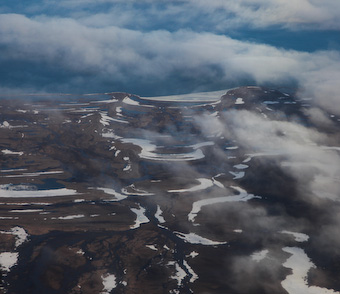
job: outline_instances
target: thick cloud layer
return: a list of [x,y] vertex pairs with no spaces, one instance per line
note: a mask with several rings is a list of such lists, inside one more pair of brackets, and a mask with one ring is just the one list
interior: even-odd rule
[[[338,21],[340,6],[338,2],[330,0],[299,0],[295,1],[273,0],[214,0],[210,1],[198,0],[170,1],[149,0],[141,1],[131,0],[127,1],[117,0],[104,0],[98,1],[78,0],[64,1],[35,1],[28,7],[13,3],[2,9],[6,11],[20,10],[29,13],[45,12],[53,9],[54,13],[66,14],[65,9],[68,9],[68,14],[78,18],[91,19],[103,24],[103,19],[112,23],[115,21],[108,15],[113,14],[118,16],[118,20],[125,26],[130,22],[136,22],[140,25],[147,26],[152,16],[157,23],[169,23],[170,17],[176,17],[172,24],[176,22],[182,25],[200,26],[192,23],[196,17],[211,15],[212,16],[210,20],[202,18],[201,22],[205,24],[214,24],[217,29],[223,30],[227,27],[237,27],[241,25],[249,25],[259,27],[265,27],[273,25],[278,25],[290,28],[303,28],[332,29],[338,30],[340,26]],[[102,19],[101,23],[98,18]]]
[[292,3],[284,1],[188,1],[168,2],[162,1],[98,1],[94,4],[89,1],[34,1],[30,7],[14,2],[10,5],[2,7],[0,18],[0,46],[1,54],[0,87],[3,93],[24,92],[92,92],[125,91],[143,95],[161,95],[216,90],[247,84],[271,85],[275,87],[284,86],[299,88],[301,98],[316,98],[317,102],[327,108],[339,113],[338,101],[339,97],[340,55],[338,49],[308,52],[281,49],[267,44],[256,43],[256,38],[251,42],[228,37],[228,31],[242,31],[243,27],[268,29],[274,26],[291,29],[338,30],[338,5],[332,1],[311,1],[303,0]]

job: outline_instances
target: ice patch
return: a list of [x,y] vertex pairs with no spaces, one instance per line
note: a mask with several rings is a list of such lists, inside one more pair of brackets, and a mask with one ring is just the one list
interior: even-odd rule
[[315,266],[306,254],[303,249],[295,247],[286,247],[282,250],[292,255],[287,260],[283,265],[284,267],[292,269],[293,273],[287,276],[285,280],[281,282],[282,287],[290,294],[339,294],[339,292],[332,290],[315,286],[309,286],[307,277],[308,273],[311,268],[315,268]]
[[268,105],[278,104],[281,102],[277,101],[264,101],[261,103]]
[[243,159],[243,163],[247,163],[251,161],[251,159],[253,158],[250,157],[246,158],[244,161]]
[[117,135],[112,131],[108,131],[104,133],[102,133],[102,137],[107,138],[117,139],[116,140],[123,138]]
[[141,224],[146,223],[148,223],[150,221],[145,215],[145,213],[146,209],[139,205],[139,208],[131,208],[131,211],[135,213],[137,217],[136,216],[135,224],[129,227],[132,229],[135,229],[141,226]]
[[295,241],[300,242],[307,242],[309,240],[309,236],[305,234],[296,232],[294,232],[283,230],[284,231],[280,231],[280,233],[293,235],[295,239]]
[[201,178],[200,178],[196,180],[199,181],[199,184],[190,188],[184,189],[172,190],[168,190],[168,192],[173,193],[193,192],[195,192],[206,189],[213,186],[214,184],[214,183],[211,179]]
[[24,169],[20,168],[18,169],[10,169],[0,170],[1,173],[15,172],[20,171],[24,171],[28,169]]
[[239,169],[245,169],[249,167],[248,165],[242,164],[237,164],[239,165],[234,165],[234,168]]
[[68,189],[67,188],[48,190],[36,190],[32,191],[28,190],[10,190],[6,189],[7,185],[0,185],[0,198],[33,198],[50,197],[54,197],[65,196],[74,195],[78,194],[76,190]]
[[19,254],[17,252],[11,253],[13,252],[2,252],[4,253],[0,253],[0,268],[2,271],[9,272],[12,267],[17,263]]
[[235,177],[232,179],[236,180],[234,179],[240,179],[244,177],[245,176],[245,172],[244,171],[236,172],[229,171],[229,173],[233,175]]
[[207,102],[209,101],[217,103],[220,102],[220,97],[226,94],[226,92],[231,89],[227,89],[225,90],[209,92],[203,92],[186,94],[178,95],[165,96],[151,97],[143,97],[141,98],[151,100],[158,101],[162,101],[181,102],[196,102],[198,101],[203,102]]
[[193,251],[188,255],[188,257],[194,258],[198,256],[200,254],[194,251]]
[[0,203],[0,205],[10,205],[23,206],[40,205],[47,206],[52,205],[52,203],[42,202],[8,202],[4,203]]
[[202,237],[194,233],[185,234],[180,232],[174,232],[177,236],[185,241],[185,242],[193,244],[212,245],[220,245],[225,244],[228,242],[223,242],[213,241],[209,239]]
[[154,246],[156,245],[145,245],[146,247],[152,250],[157,251],[159,250]]
[[212,198],[199,200],[193,203],[192,209],[188,215],[188,220],[192,222],[193,222],[203,206],[211,205],[219,203],[230,202],[248,201],[251,199],[255,198],[259,198],[259,196],[256,196],[252,194],[248,194],[246,191],[239,187],[235,186],[231,186],[231,188],[238,191],[239,195],[232,196],[228,196]]
[[240,147],[236,146],[229,146],[231,147],[227,147],[224,149],[229,150],[236,150]]
[[80,214],[76,215],[71,215],[63,217],[52,217],[51,219],[67,220],[77,219],[85,217],[85,215],[83,214]]
[[225,189],[225,187],[222,183],[215,179],[215,177],[213,177],[212,180],[213,184],[219,187],[220,188]]
[[[122,192],[127,195],[142,196],[151,196],[155,194],[145,191],[141,189],[136,188],[134,184],[132,184],[122,189]],[[128,190],[130,189],[134,191],[133,192],[129,192]]]
[[85,255],[85,252],[81,249],[79,249],[76,253],[80,255]]
[[2,128],[10,128],[10,124],[6,121],[4,121],[0,126]]
[[132,168],[131,162],[129,157],[125,157],[123,158],[125,162],[126,160],[127,162],[127,163],[125,167],[124,166],[123,171],[130,171]]
[[106,274],[101,276],[103,285],[104,286],[104,290],[99,293],[102,294],[107,294],[111,293],[112,290],[117,287],[116,279],[115,275],[111,274]]
[[100,112],[101,117],[100,122],[103,126],[109,126],[111,121],[121,123],[129,123],[126,121],[122,120],[113,118],[109,116],[108,116],[106,112]]
[[189,282],[192,283],[196,281],[199,277],[198,276],[189,265],[187,262],[188,261],[183,260],[183,264],[186,268],[190,276],[190,278]]
[[27,213],[40,212],[44,210],[42,209],[21,209],[23,210],[18,209],[16,210],[11,210],[8,212],[21,213]]
[[140,103],[138,101],[134,100],[127,96],[123,99],[123,100],[122,102],[129,105],[136,106],[140,106]]
[[177,285],[179,286],[183,285],[182,284],[183,279],[187,276],[186,272],[182,269],[178,263],[173,262],[169,262],[168,265],[175,265],[176,272],[175,275],[169,277],[172,279],[177,280]]
[[2,153],[6,155],[17,155],[21,156],[25,153],[23,152],[18,152],[12,151],[8,149],[4,149],[3,151],[2,149]]
[[113,98],[109,100],[92,101],[90,102],[92,103],[111,103],[120,101],[114,98]]
[[120,140],[124,143],[130,143],[137,146],[141,148],[139,155],[140,158],[151,160],[166,161],[189,161],[201,159],[205,157],[203,153],[199,148],[210,145],[214,145],[214,143],[209,141],[189,146],[187,147],[194,149],[194,151],[186,153],[158,153],[156,149],[163,146],[158,146],[152,143],[150,140],[133,138],[125,138]]
[[28,236],[29,236],[23,228],[17,226],[10,229],[12,230],[9,231],[0,231],[1,234],[10,234],[15,236],[16,237],[15,248],[19,247],[21,245],[28,240]]
[[243,99],[244,98],[237,98],[235,102],[236,105],[240,105],[245,103]]
[[35,177],[43,175],[57,174],[61,174],[65,172],[63,171],[41,171],[43,172],[26,173],[25,173],[18,175],[9,175],[3,176],[7,178],[24,177]]
[[155,214],[155,218],[157,219],[159,223],[165,223],[165,220],[163,216],[162,215],[163,212],[162,211],[159,205],[157,205],[157,210]]

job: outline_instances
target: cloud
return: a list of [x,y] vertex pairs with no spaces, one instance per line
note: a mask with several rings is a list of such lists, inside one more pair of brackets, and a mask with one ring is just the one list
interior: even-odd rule
[[334,124],[327,113],[321,109],[316,107],[312,107],[314,108],[309,108],[305,110],[305,114],[309,117],[310,121],[316,125],[317,126],[321,128],[326,127],[324,128],[334,127]]
[[[235,256],[233,259],[231,267],[232,267],[230,282],[229,284],[239,293],[255,293],[259,291],[266,293],[272,292],[273,293],[278,293],[282,292],[282,287],[278,281],[283,280],[286,272],[282,269],[282,264],[286,257],[284,253],[278,250],[276,251],[271,251],[259,262],[255,261],[249,256]],[[263,277],[267,277],[264,280]]]
[[[322,128],[316,129],[302,125],[293,119],[289,121],[265,118],[256,113],[255,105],[253,111],[239,110],[228,110],[220,117],[213,117],[206,115],[196,117],[195,122],[206,136],[220,132],[230,141],[239,146],[239,154],[247,154],[253,158],[247,162],[248,167],[244,180],[237,180],[245,189],[262,196],[261,200],[242,203],[229,203],[225,205],[206,206],[200,213],[200,217],[206,221],[200,225],[203,231],[204,226],[211,229],[223,223],[231,248],[242,248],[242,254],[233,252],[232,258],[226,258],[225,265],[230,272],[228,276],[228,285],[233,285],[236,290],[243,292],[256,291],[270,291],[274,293],[282,291],[280,282],[290,273],[282,265],[288,256],[281,249],[287,246],[304,247],[308,256],[317,267],[314,271],[319,275],[325,275],[325,281],[331,289],[336,257],[339,253],[339,245],[340,239],[336,233],[340,223],[340,218],[336,212],[339,208],[340,192],[339,177],[340,151],[324,146],[338,144],[337,133],[331,135]],[[315,125],[327,128],[333,124],[320,108],[312,108],[307,111]],[[293,237],[279,232],[283,230],[305,233],[311,238],[301,246]],[[252,253],[268,250],[264,259],[258,262],[252,258]],[[308,282],[312,285],[322,286],[311,270]],[[242,237],[235,240],[231,232],[235,229],[242,229]],[[227,157],[221,152],[221,161]],[[305,120],[304,125],[310,125]],[[266,276],[266,281],[260,278]]]
[[[148,27],[148,20],[152,19],[158,24],[164,24],[165,19],[167,23],[174,24],[170,17],[176,17],[176,22],[187,27],[200,27],[199,22],[210,25],[209,30],[213,28],[222,31],[229,29],[246,25],[252,27],[264,28],[277,25],[292,29],[332,29],[339,30],[340,26],[338,21],[340,6],[338,2],[331,0],[299,0],[295,1],[273,0],[214,0],[210,1],[198,0],[166,1],[150,0],[141,2],[134,0],[127,1],[117,0],[106,0],[93,2],[86,0],[74,0],[72,1],[48,1],[43,3],[49,7],[59,7],[69,9],[75,12],[74,15],[79,15],[79,11],[85,11],[89,8],[92,8],[103,15],[116,15],[120,21],[124,19],[124,15],[130,15],[134,17],[129,20]],[[203,17],[208,15],[212,17],[207,18]],[[128,22],[124,22],[123,25],[128,25]]]
[[34,88],[38,91],[61,92],[87,92],[126,91],[144,95],[156,95],[215,90],[246,84],[299,85],[301,97],[313,97],[320,104],[336,113],[340,113],[339,99],[340,87],[337,81],[340,76],[340,54],[336,51],[321,51],[310,53],[279,49],[271,46],[236,40],[226,36],[209,33],[200,33],[187,30],[180,30],[173,32],[161,30],[146,32],[127,29],[115,26],[95,27],[85,25],[73,19],[42,17],[31,18],[16,14],[1,14],[0,19],[1,71],[2,82],[0,86],[10,88]]
[[229,130],[241,145],[245,147],[248,153],[253,154],[282,154],[277,163],[281,168],[298,181],[298,185],[299,194],[303,196],[305,201],[313,203],[317,203],[321,200],[328,200],[339,201],[340,188],[338,175],[340,174],[340,157],[338,151],[329,149],[324,147],[330,140],[327,135],[305,127],[293,122],[270,120],[265,119],[254,113],[247,111],[227,111],[224,116],[226,124],[229,126]]
[[338,21],[340,4],[330,0],[326,1],[316,0],[300,0],[292,2],[293,1],[275,0],[258,0],[252,1],[248,0],[234,1],[230,0],[224,1],[218,0],[206,2],[202,0],[196,1],[191,0],[192,3],[197,6],[215,10],[222,9],[227,12],[235,14],[236,16],[232,21],[244,24],[250,24],[259,27],[263,27],[275,25],[280,25],[293,28],[296,27],[305,28],[318,26],[318,28],[339,29],[340,27]]

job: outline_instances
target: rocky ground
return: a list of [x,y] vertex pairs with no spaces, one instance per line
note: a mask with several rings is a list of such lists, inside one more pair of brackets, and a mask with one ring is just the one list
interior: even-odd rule
[[312,106],[308,100],[299,100],[294,95],[260,87],[243,87],[230,90],[221,97],[180,100],[143,98],[125,93],[34,98],[0,100],[0,261],[2,293],[234,293],[340,293],[340,241],[337,235],[339,220],[339,131],[340,117]]

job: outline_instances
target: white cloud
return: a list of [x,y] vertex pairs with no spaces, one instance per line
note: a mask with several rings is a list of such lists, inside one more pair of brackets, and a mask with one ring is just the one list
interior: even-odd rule
[[[72,19],[39,17],[32,19],[16,14],[1,14],[0,19],[0,43],[3,49],[2,59],[8,63],[23,63],[22,69],[15,68],[14,76],[21,72],[40,69],[69,77],[63,83],[71,89],[90,83],[98,84],[98,92],[103,84],[124,85],[156,86],[160,84],[164,87],[173,87],[177,83],[179,88],[187,79],[192,84],[190,90],[205,90],[213,84],[229,86],[243,83],[245,79],[255,81],[260,84],[266,82],[284,84],[288,80],[294,79],[300,83],[302,97],[311,96],[317,99],[319,103],[335,112],[340,113],[339,95],[340,87],[338,81],[340,77],[340,54],[336,51],[323,51],[309,53],[278,49],[271,46],[239,41],[226,36],[209,33],[199,33],[186,30],[171,32],[161,30],[146,32],[125,29],[114,26],[95,28],[84,25]],[[52,78],[43,81],[48,85],[55,83]],[[26,63],[34,64],[29,68],[24,68]],[[9,64],[8,71],[12,70]]]
[[249,153],[267,154],[281,154],[283,158],[278,159],[278,165],[294,178],[298,180],[300,193],[309,201],[313,202],[317,202],[321,199],[327,199],[339,201],[340,188],[338,175],[340,174],[340,157],[338,152],[324,147],[330,139],[324,134],[320,133],[315,130],[304,127],[293,122],[267,120],[256,114],[248,111],[228,111],[224,116],[230,132],[236,137],[238,142],[245,147]]
[[[202,0],[162,1],[149,0],[142,3],[145,6],[143,11],[147,17],[153,16],[158,20],[162,18],[166,18],[177,15],[177,21],[189,23],[198,15],[207,14],[211,16],[210,22],[215,24],[216,27],[222,30],[232,27],[243,25],[248,25],[263,28],[268,26],[279,25],[290,28],[334,29],[339,30],[340,26],[338,19],[340,15],[340,2],[332,0],[298,0],[294,1],[278,0],[214,0],[208,1]],[[123,7],[128,8],[129,12],[133,14],[140,21],[145,18],[142,14],[138,15],[140,8],[134,4],[141,4],[140,1],[132,0],[128,1],[118,0],[103,0],[96,1],[96,5],[101,4],[110,4],[112,8],[110,14],[116,12]],[[53,5],[59,5],[73,9],[89,5],[93,5],[93,2],[86,0],[58,1]],[[186,20],[183,18],[186,14]]]

